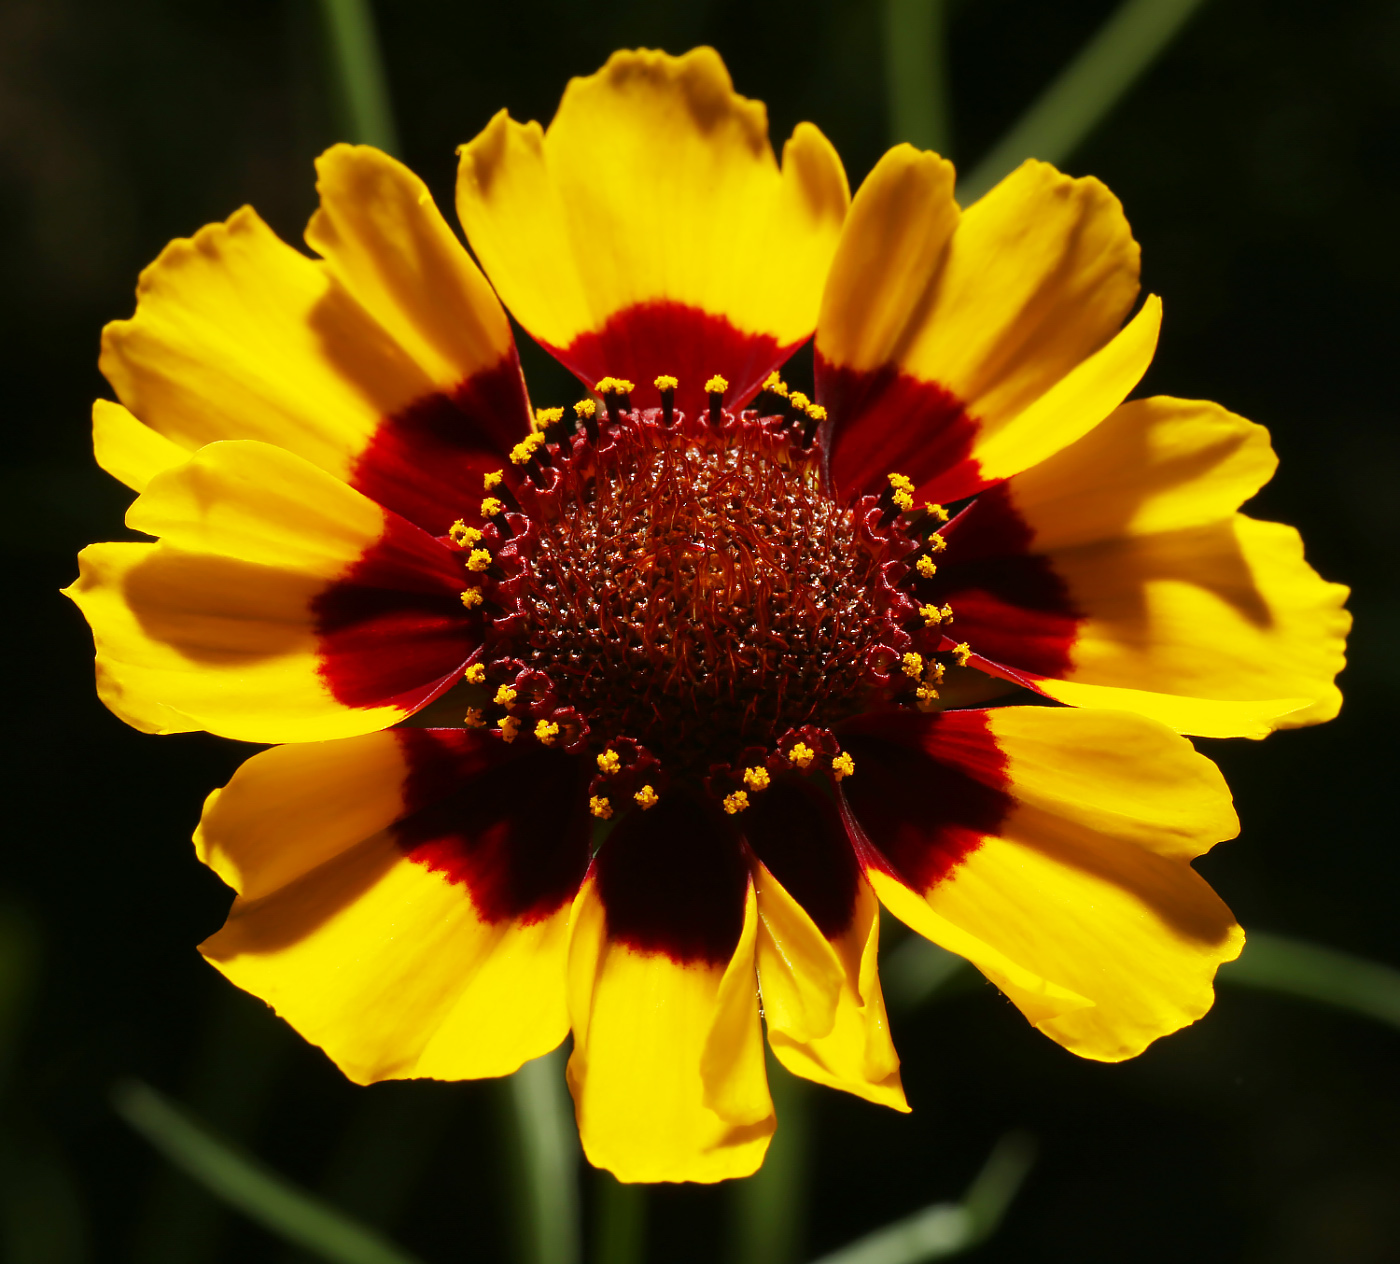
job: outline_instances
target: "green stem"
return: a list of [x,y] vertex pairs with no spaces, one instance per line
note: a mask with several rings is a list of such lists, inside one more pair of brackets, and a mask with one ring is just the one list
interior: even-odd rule
[[1034,158],[1061,165],[1161,53],[1203,0],[1126,0],[994,148],[959,185],[958,196],[964,206],[976,200],[1025,159]]
[[1288,937],[1250,931],[1244,952],[1238,960],[1221,968],[1219,978],[1224,983],[1280,993],[1339,1007],[1400,1029],[1400,970]]
[[415,1258],[376,1233],[311,1195],[251,1157],[245,1156],[213,1136],[157,1091],[138,1080],[119,1082],[112,1091],[112,1103],[118,1114],[174,1164],[220,1198],[284,1240],[294,1243],[335,1264],[417,1264]]
[[770,1056],[768,1062],[769,1078],[778,1124],[762,1167],[753,1176],[732,1185],[733,1236],[729,1255],[734,1264],[795,1264],[801,1257],[806,1211],[806,1191],[810,1148],[809,1095],[807,1085],[787,1071]]
[[520,1148],[522,1185],[520,1202],[525,1257],[530,1264],[579,1264],[580,1250],[577,1163],[577,1141],[570,1100],[564,1082],[564,1052],[562,1048],[525,1064],[506,1082]]
[[884,0],[883,28],[887,97],[892,143],[904,142],[945,154],[949,153],[951,138],[948,77],[946,67],[946,21],[948,0]]
[[645,1257],[646,1237],[646,1186],[620,1183],[607,1172],[600,1171],[596,1177],[595,1224],[593,1239],[593,1264],[641,1264]]
[[390,154],[397,154],[399,146],[370,0],[321,0],[321,9],[326,31],[339,108],[347,139],[354,143],[372,145]]

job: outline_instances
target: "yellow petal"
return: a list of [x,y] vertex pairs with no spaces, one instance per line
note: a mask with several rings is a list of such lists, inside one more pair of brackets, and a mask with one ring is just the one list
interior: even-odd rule
[[473,249],[503,300],[523,326],[590,385],[604,375],[625,376],[639,385],[633,400],[655,403],[654,376],[678,376],[680,406],[693,410],[703,398],[703,382],[713,373],[728,378],[733,402],[749,397],[770,369],[812,332],[825,276],[850,195],[835,151],[814,127],[802,123],[786,146],[781,170],[770,147],[765,107],[737,95],[722,61],[712,48],[697,48],[680,57],[645,50],[615,53],[597,74],[570,82],[550,128],[515,123],[502,112],[461,153],[457,207]]
[[[886,860],[870,868],[872,884],[893,913],[943,946],[970,958],[1042,1030],[1079,1055],[1109,1062],[1132,1056],[1154,1040],[1199,1018],[1212,1004],[1216,966],[1237,956],[1244,938],[1227,908],[1190,866],[1190,858],[1238,829],[1227,789],[1213,764],[1164,727],[1140,716],[1114,712],[1005,708],[989,712],[948,714],[908,730],[887,753],[918,747],[954,778],[929,795],[927,823],[910,817],[918,799],[895,782],[881,784],[881,773],[842,786],[871,843],[911,872],[960,810],[989,791],[1004,802],[997,821],[981,818],[948,859],[930,867],[920,898]],[[881,753],[878,745],[863,751],[863,776]],[[958,789],[958,779],[986,788],[974,796]]]
[[751,1174],[760,1165],[775,1126],[766,1077],[753,971],[758,916],[752,885],[747,888],[743,932],[728,964],[676,963],[667,954],[637,951],[609,938],[606,913],[594,879],[589,878],[574,905],[569,954],[569,1013],[575,1041],[568,1069],[584,1151],[591,1162],[626,1182],[689,1181],[707,1183]]
[[[357,1082],[412,1077],[455,1079],[506,1074],[558,1044],[567,1030],[564,991],[570,886],[559,887],[531,917],[501,916],[480,899],[491,883],[493,856],[489,834],[472,833],[469,814],[452,812],[447,836],[440,836],[440,820],[415,824],[452,795],[488,800],[502,776],[517,781],[547,780],[554,769],[522,768],[519,757],[487,739],[456,731],[403,730],[337,741],[278,747],[248,759],[226,788],[209,796],[196,840],[198,854],[240,892],[224,928],[200,949],[231,981],[265,1000]],[[545,821],[517,821],[509,842],[528,852],[535,872],[587,864],[586,817],[577,803],[571,827],[566,806]]]
[[1028,162],[961,215],[952,199],[952,169],[940,159],[901,147],[887,153],[855,197],[833,266],[817,334],[818,396],[832,414],[832,472],[840,486],[869,491],[889,468],[914,478],[917,498],[952,499],[965,496],[1077,439],[1122,401],[1151,359],[1160,312],[1154,299],[1121,334],[1117,333],[1137,294],[1138,250],[1116,199],[1096,179],[1071,180],[1043,163]]
[[793,1074],[901,1111],[908,1111],[899,1076],[899,1061],[890,1036],[878,972],[878,903],[868,883],[860,883],[853,921],[833,945],[765,867],[757,871],[760,923],[757,965],[770,1043],[777,1058]]
[[93,443],[95,459],[101,468],[135,491],[143,491],[155,475],[188,459],[188,451],[144,425],[121,405],[99,399],[93,404]]
[[[451,684],[474,646],[461,608],[459,566],[449,550],[309,463],[269,444],[229,442],[209,445],[185,464],[158,475],[127,513],[129,526],[164,537],[160,544],[94,544],[80,555],[80,578],[68,591],[92,625],[97,646],[98,694],[117,715],[146,732],[177,732],[201,729],[249,741],[307,741],[367,732],[394,723]],[[358,603],[379,615],[380,642],[367,650],[351,616],[327,622],[327,594],[338,594],[353,617],[358,573],[368,557],[376,560],[366,581],[380,601]],[[383,596],[396,588],[410,619],[384,621]],[[405,635],[427,654],[402,673],[395,665],[410,663]]]

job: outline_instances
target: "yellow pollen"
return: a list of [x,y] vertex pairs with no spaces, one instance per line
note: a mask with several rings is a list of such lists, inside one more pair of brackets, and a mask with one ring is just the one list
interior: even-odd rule
[[466,526],[463,520],[459,519],[454,522],[449,530],[448,535],[452,543],[459,547],[465,547],[474,546],[482,538],[482,534],[478,529]]
[[900,488],[893,493],[893,500],[895,504],[901,511],[908,512],[913,508],[914,501],[911,493],[907,489]]
[[481,728],[485,726],[485,721],[483,711],[477,708],[468,709],[464,718],[464,723],[467,728]]
[[658,391],[675,390],[678,388],[678,378],[668,375],[660,375],[654,379],[654,386]]
[[599,754],[596,761],[600,772],[606,775],[611,775],[617,772],[621,765],[620,756],[614,751],[608,750]]
[[800,411],[805,412],[811,403],[810,399],[802,392],[792,392],[789,398],[793,407]]
[[937,569],[936,565],[926,554],[919,557],[916,563],[916,569],[920,576],[926,579],[933,577]]
[[597,409],[596,402],[590,398],[586,398],[574,404],[573,408],[578,419],[582,420],[588,418],[595,416]]
[[513,446],[509,454],[511,462],[518,465],[526,464],[534,455],[537,449],[544,444],[543,436],[535,432]]
[[916,691],[916,698],[919,709],[925,711],[932,710],[939,696],[938,690],[930,685],[921,685]]
[[710,394],[721,394],[728,389],[729,385],[727,379],[720,375],[713,375],[705,384],[705,391]]
[[919,613],[924,620],[926,627],[932,627],[938,625],[942,620],[942,612],[938,607],[932,604],[919,607]]
[[633,797],[643,810],[647,810],[659,801],[659,797],[651,785],[644,785]]
[[485,571],[491,564],[492,556],[488,549],[478,548],[472,551],[468,558],[466,565],[468,570],[477,573]]
[[536,409],[534,420],[536,428],[539,431],[562,420],[564,415],[564,409],[559,407]]
[[949,521],[949,512],[940,504],[936,504],[932,502],[927,502],[925,506],[926,512],[944,522]]
[[493,497],[485,497],[481,503],[481,515],[485,518],[493,517],[502,513],[505,507],[503,502],[497,498]]
[[854,760],[848,752],[842,752],[833,758],[831,766],[836,780],[839,781],[853,774],[855,769]]
[[599,394],[629,394],[635,389],[635,385],[630,381],[609,376],[602,379],[596,384],[595,389]]
[[815,751],[804,743],[799,741],[793,745],[787,753],[787,757],[792,764],[804,770],[809,767],[815,757]]
[[469,684],[478,685],[485,683],[486,673],[486,669],[482,663],[475,663],[468,667],[464,673],[464,678]]
[[500,485],[503,480],[503,470],[490,471],[483,475],[483,485],[485,490],[490,491]]
[[503,717],[500,722],[500,730],[502,739],[508,743],[513,742],[518,734],[520,721],[517,717],[508,715]]
[[743,811],[750,805],[746,791],[740,790],[727,795],[723,801],[723,806],[726,813],[733,815]]
[[463,591],[460,595],[463,605],[468,609],[473,609],[483,604],[484,598],[479,588],[472,588]]
[[496,705],[510,708],[514,702],[517,696],[517,691],[512,687],[505,685],[501,685],[494,696],[493,701]]
[[898,473],[891,473],[887,476],[890,486],[894,489],[912,492],[914,485],[912,481],[908,477]]
[[972,652],[968,643],[964,642],[957,645],[951,651],[956,659],[960,667],[967,665],[968,660],[971,656]]
[[807,416],[812,420],[819,422],[827,420],[827,412],[825,408],[818,404],[810,404],[805,410]]
[[757,792],[764,790],[770,785],[771,779],[767,769],[761,766],[753,766],[744,770],[743,779],[750,790]]
[[923,659],[921,654],[912,651],[904,654],[902,660],[902,669],[905,675],[915,679],[919,678],[923,672]]
[[602,820],[607,820],[611,818],[613,810],[607,797],[597,796],[591,796],[589,802],[589,808],[592,815]]
[[935,553],[939,553],[945,550],[947,546],[947,542],[940,534],[931,534],[926,541],[928,547]]
[[934,662],[929,665],[925,679],[935,685],[941,684],[944,678],[945,672],[945,668],[942,663]]
[[954,618],[954,613],[950,605],[945,603],[940,612],[943,621],[950,624]]
[[787,397],[789,391],[787,386],[780,377],[779,373],[775,370],[765,379],[762,385],[762,390],[783,397]]
[[546,746],[552,745],[559,732],[559,723],[550,722],[541,718],[535,726],[534,733],[536,739]]

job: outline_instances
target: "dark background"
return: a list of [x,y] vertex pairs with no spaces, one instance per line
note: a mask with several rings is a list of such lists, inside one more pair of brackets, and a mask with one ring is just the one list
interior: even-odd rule
[[[78,547],[117,534],[127,493],[92,465],[88,426],[101,324],[131,314],[136,274],[167,242],[250,201],[286,239],[296,240],[314,204],[312,156],[338,136],[318,19],[310,0],[0,0],[0,393],[7,831],[0,888],[0,1213],[6,1257],[20,1262],[282,1260],[285,1249],[244,1221],[219,1216],[113,1116],[105,1095],[115,1077],[134,1072],[190,1105],[294,1178],[342,1199],[429,1261],[509,1259],[497,1087],[394,1084],[361,1091],[204,965],[193,946],[220,924],[229,894],[195,862],[188,840],[203,797],[248,751],[206,736],[146,737],[125,728],[94,699],[87,628],[56,590],[73,578]],[[1145,284],[1166,300],[1164,339],[1145,389],[1213,398],[1271,427],[1283,468],[1252,511],[1300,525],[1321,573],[1354,586],[1357,624],[1342,716],[1333,724],[1256,743],[1202,743],[1231,779],[1245,832],[1200,865],[1248,927],[1288,932],[1398,964],[1392,727],[1400,686],[1396,561],[1400,448],[1393,402],[1400,264],[1400,4],[1213,0],[1066,167],[1102,177],[1122,198],[1144,251]],[[1001,1232],[975,1259],[1373,1264],[1400,1260],[1400,1034],[1335,1012],[1226,987],[1208,1018],[1122,1067],[1082,1063],[1033,1031],[988,987],[894,1019],[913,1116],[901,1117],[832,1093],[815,1093],[808,1244],[813,1255],[964,1186],[1001,1133],[1018,1126],[1040,1138],[1041,1158]],[[499,108],[548,121],[567,77],[595,70],[615,46],[715,44],[742,92],[768,101],[775,140],[810,118],[836,142],[855,186],[888,143],[878,6],[846,0],[495,4],[405,0],[378,10],[403,155],[450,207],[455,150]],[[968,170],[1113,8],[1109,0],[966,0],[952,15],[953,155]],[[652,1193],[651,1261],[720,1260],[730,1190],[682,1187]],[[536,403],[554,403],[551,380],[535,374]]]

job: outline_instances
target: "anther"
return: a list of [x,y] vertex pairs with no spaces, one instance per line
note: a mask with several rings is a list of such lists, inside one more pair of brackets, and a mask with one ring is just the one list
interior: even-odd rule
[[487,549],[477,548],[472,551],[465,565],[469,571],[476,573],[482,572],[488,569],[492,561],[492,555]]
[[953,612],[951,606],[947,604],[940,608],[931,603],[919,607],[919,613],[923,619],[926,627],[934,627],[944,622],[951,622],[953,618]]
[[939,690],[931,685],[925,684],[919,686],[915,694],[918,707],[921,711],[929,711],[933,709],[939,697]]
[[933,577],[937,569],[936,565],[928,555],[921,555],[917,560],[915,566],[918,573],[922,578],[928,579]]
[[492,491],[503,482],[503,470],[498,469],[494,471],[488,472],[483,475],[483,486],[485,491]]
[[749,799],[746,791],[740,790],[731,793],[724,798],[723,803],[724,810],[727,814],[734,815],[746,810],[749,806]]
[[630,411],[630,393],[635,386],[629,381],[608,376],[599,380],[595,387],[596,392],[601,395],[608,412],[610,421],[615,425],[620,424],[622,411]]
[[659,797],[651,785],[645,785],[633,795],[634,799],[643,810],[649,809],[659,801]]
[[492,701],[497,705],[509,709],[513,704],[517,696],[517,691],[512,687],[505,685],[500,685]]
[[926,513],[942,522],[946,523],[949,519],[949,513],[942,505],[927,501],[924,507]]
[[480,606],[484,603],[484,598],[479,588],[469,588],[460,594],[462,603],[464,607],[470,610]]
[[804,447],[810,447],[819,427],[827,418],[827,410],[820,404],[809,404],[805,411],[806,419],[803,430],[802,443]]
[[621,763],[619,755],[614,750],[606,750],[598,755],[596,760],[599,771],[606,775],[613,775],[619,770]]
[[482,539],[481,531],[473,527],[466,526],[462,519],[458,519],[452,525],[448,533],[449,538],[453,544],[460,548],[473,547]]
[[486,670],[484,665],[478,662],[471,665],[464,671],[464,678],[468,684],[479,685],[484,684],[486,677]]
[[964,642],[955,646],[951,652],[957,660],[958,666],[965,667],[969,659],[973,655],[971,649],[968,643]]
[[799,741],[792,746],[787,753],[786,757],[793,765],[803,770],[808,768],[815,757],[815,751],[803,742]]
[[468,709],[464,718],[464,725],[468,728],[476,729],[485,727],[486,723],[482,709],[477,708]]
[[660,375],[654,379],[654,385],[660,394],[664,425],[669,426],[673,424],[674,416],[674,405],[675,393],[678,387],[678,378],[668,375]]
[[559,733],[559,727],[558,723],[540,719],[535,726],[534,735],[539,742],[546,746],[552,745]]
[[852,775],[855,769],[854,760],[848,752],[842,752],[833,758],[831,765],[834,776],[838,782],[848,776]]
[[598,436],[597,407],[595,401],[589,397],[578,402],[573,406],[577,419],[584,427],[589,442],[596,443]]
[[487,497],[482,500],[480,508],[482,518],[490,518],[502,514],[505,508],[504,502],[495,497]]
[[747,787],[756,792],[767,789],[771,782],[771,778],[767,769],[761,766],[754,766],[744,769],[743,779]]
[[921,654],[912,651],[904,654],[902,660],[902,670],[905,675],[916,680],[922,676],[924,663]]
[[500,720],[500,734],[503,740],[508,743],[513,742],[518,735],[520,724],[518,717],[507,715]]
[[723,396],[729,385],[726,378],[718,374],[711,377],[705,384],[705,389],[708,396],[709,418],[710,424],[718,429],[723,423]]
[[936,553],[942,553],[947,547],[947,541],[941,534],[933,533],[926,538],[925,545],[930,551]]
[[589,802],[589,809],[591,814],[598,819],[609,820],[613,814],[613,809],[607,797],[599,796],[591,796]]

